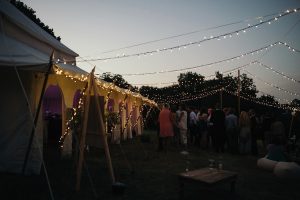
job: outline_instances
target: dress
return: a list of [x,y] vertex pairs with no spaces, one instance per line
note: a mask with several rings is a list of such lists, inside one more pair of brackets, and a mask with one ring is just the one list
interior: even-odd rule
[[165,109],[162,109],[159,115],[160,131],[160,137],[172,137],[174,134],[173,129],[173,125],[171,121],[170,115],[170,110],[163,108]]
[[243,154],[247,154],[251,152],[251,130],[249,125],[249,127],[247,126],[244,126],[240,127],[239,144],[240,142],[240,153]]
[[187,113],[186,111],[182,111],[181,114],[180,120],[178,125],[180,130],[181,143],[184,145],[187,145]]

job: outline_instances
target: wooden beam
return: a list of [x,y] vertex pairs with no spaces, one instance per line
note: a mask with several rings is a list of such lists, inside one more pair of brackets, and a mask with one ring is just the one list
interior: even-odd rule
[[83,126],[82,130],[81,137],[79,137],[79,158],[78,162],[76,176],[77,174],[76,181],[76,191],[79,191],[80,189],[81,178],[82,170],[84,155],[84,151],[86,136],[88,121],[89,110],[90,104],[91,88],[92,90],[93,84],[94,73],[95,67],[91,72],[90,74],[87,91],[87,95],[84,107],[84,111]]
[[241,109],[239,108],[241,107],[240,104],[240,95],[241,85],[240,74],[240,70],[238,70],[238,87],[237,96],[238,100],[237,98],[238,102],[238,111],[237,116],[240,116]]
[[51,73],[52,65],[53,67],[53,62],[54,50],[53,50],[49,60],[48,68],[47,69],[42,87],[38,104],[34,119],[33,124],[32,130],[30,135],[28,144],[24,160],[22,170],[22,174],[25,174],[28,161],[32,144],[34,137],[37,124],[40,112],[42,105],[44,95],[48,81],[49,75]]
[[113,169],[111,160],[110,153],[107,141],[107,138],[105,134],[105,128],[103,118],[101,113],[101,109],[100,104],[98,100],[98,96],[97,87],[96,89],[97,85],[94,83],[94,79],[92,79],[93,83],[92,85],[95,99],[96,105],[97,114],[99,122],[100,130],[99,130],[102,141],[104,148],[106,159],[110,176],[112,184],[113,183],[115,183],[115,178]]

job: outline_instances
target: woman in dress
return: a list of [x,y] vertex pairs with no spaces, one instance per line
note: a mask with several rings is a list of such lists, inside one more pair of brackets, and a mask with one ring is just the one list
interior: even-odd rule
[[247,112],[243,111],[242,111],[240,115],[239,124],[240,131],[239,138],[240,154],[249,154],[251,151],[251,125],[250,118]]

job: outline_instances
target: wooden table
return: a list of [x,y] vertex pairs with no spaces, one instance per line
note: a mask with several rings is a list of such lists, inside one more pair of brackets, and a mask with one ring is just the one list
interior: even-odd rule
[[205,187],[212,187],[216,185],[218,185],[222,183],[230,183],[231,185],[231,192],[234,192],[235,188],[235,183],[237,178],[237,174],[238,173],[225,170],[214,169],[208,168],[203,168],[195,170],[186,172],[185,172],[178,174],[179,182],[180,186],[179,191],[180,198],[183,198],[184,194],[184,184],[187,182],[195,183]]

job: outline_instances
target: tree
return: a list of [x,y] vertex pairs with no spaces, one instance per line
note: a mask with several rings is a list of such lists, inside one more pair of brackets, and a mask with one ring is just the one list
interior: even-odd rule
[[248,96],[254,98],[256,98],[256,95],[258,92],[252,78],[247,77],[247,75],[246,74],[242,74],[240,78],[241,80],[241,93],[242,97],[243,95],[247,97]]
[[275,100],[274,96],[268,95],[262,95],[262,96],[258,98],[258,102],[259,101],[263,103],[266,103],[275,105],[279,104],[278,101]]
[[300,100],[299,99],[296,99],[292,100],[292,101],[290,105],[295,108],[300,109]]
[[14,0],[10,0],[11,4],[13,5],[25,15],[30,19],[44,30],[50,34],[52,36],[59,41],[62,39],[58,36],[57,38],[55,35],[53,29],[49,27],[50,26],[44,24],[36,15],[36,11],[35,11],[31,8],[27,6],[27,5],[20,1]]
[[187,93],[195,93],[201,89],[204,82],[204,76],[201,75],[194,72],[188,72],[186,73],[181,73],[178,77],[178,83],[181,90],[186,92]]
[[138,88],[136,87],[134,87],[125,80],[122,76],[123,75],[116,74],[112,75],[111,73],[103,73],[100,77],[100,79],[104,80],[104,81],[113,83],[119,87],[125,89],[129,89],[130,91],[137,92],[138,90]]

